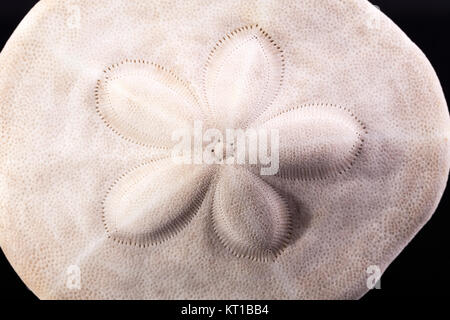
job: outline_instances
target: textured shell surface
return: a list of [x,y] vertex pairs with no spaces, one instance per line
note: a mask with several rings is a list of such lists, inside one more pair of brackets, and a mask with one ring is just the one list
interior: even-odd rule
[[[41,299],[356,299],[368,292],[367,269],[376,266],[382,273],[431,217],[445,189],[450,165],[450,117],[439,80],[426,57],[390,19],[365,0],[240,1],[236,0],[145,1],[111,0],[87,1],[41,0],[25,17],[0,54],[0,246],[22,280]],[[229,130],[276,133],[278,157],[276,171],[268,175],[264,163],[239,152],[238,133],[232,140],[211,137],[197,146],[205,152],[191,162],[174,162],[175,134],[184,133],[195,137],[200,125],[203,132],[224,133]]]

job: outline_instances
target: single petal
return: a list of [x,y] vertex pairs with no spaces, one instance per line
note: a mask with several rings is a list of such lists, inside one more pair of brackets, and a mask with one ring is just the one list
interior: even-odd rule
[[277,130],[279,137],[279,170],[278,175],[285,178],[308,180],[321,179],[343,173],[351,168],[362,151],[366,132],[365,126],[348,108],[330,104],[308,104],[282,111],[257,125],[258,130],[265,130],[269,135],[272,130]]
[[105,199],[103,208],[104,212],[103,219],[108,235],[120,243],[144,246],[161,242],[172,236],[182,229],[192,218],[200,206],[209,185],[210,172],[211,168],[199,166],[181,165],[174,164],[171,159],[161,159],[146,163],[134,169],[116,181],[110,189]]
[[197,99],[186,83],[165,68],[153,63],[142,60],[124,60],[105,69],[103,78],[97,82],[97,86],[95,91],[97,110],[108,126],[125,138],[140,144],[153,147],[168,148],[173,147],[172,134],[175,130],[189,129],[192,125],[192,121],[202,116]]
[[287,244],[291,233],[291,220],[287,203],[273,188],[251,172],[242,167],[226,166],[222,170],[217,183],[213,199],[213,226],[216,234],[225,247],[238,256],[243,256],[257,260],[272,260],[276,258]]
[[212,50],[205,71],[204,95],[212,111],[221,124],[229,128],[244,128],[249,121],[259,115],[272,103],[278,92],[282,82],[284,70],[284,61],[283,54],[279,47],[264,30],[257,25],[253,25],[237,29],[221,39]]

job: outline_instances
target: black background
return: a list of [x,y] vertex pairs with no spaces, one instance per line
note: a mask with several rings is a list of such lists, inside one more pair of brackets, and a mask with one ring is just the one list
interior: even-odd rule
[[[427,297],[431,298],[444,295],[450,286],[448,281],[450,271],[448,242],[449,227],[447,218],[449,203],[448,191],[446,191],[436,212],[431,220],[393,262],[382,276],[381,283],[381,290],[373,290],[363,297],[364,301],[377,300],[387,300],[395,298]],[[450,24],[450,0],[371,0],[376,5],[399,26],[425,53],[434,67],[439,77],[447,100],[450,93],[450,57],[448,48]],[[27,0],[3,2],[0,5],[0,48],[2,48],[20,21],[37,1]],[[0,251],[0,286],[5,297],[11,299],[24,299],[33,300],[37,299],[26,287],[11,267],[4,255]]]

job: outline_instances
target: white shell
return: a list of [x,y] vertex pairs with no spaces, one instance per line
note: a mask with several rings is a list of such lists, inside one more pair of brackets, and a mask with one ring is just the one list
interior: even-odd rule
[[[0,246],[22,280],[41,299],[315,299],[358,298],[367,292],[367,268],[375,265],[383,272],[432,215],[446,186],[450,163],[450,121],[446,101],[435,73],[427,59],[397,26],[366,0],[240,1],[176,1],[80,0],[71,3],[61,0],[41,0],[21,23],[0,54]],[[280,133],[280,172],[274,176],[259,176],[258,166],[198,165],[173,166],[169,159],[174,142],[168,136],[176,129],[189,129],[196,120],[204,120],[205,126],[277,129]],[[80,270],[80,285],[72,286],[71,271]],[[73,16],[73,4],[79,14]]]

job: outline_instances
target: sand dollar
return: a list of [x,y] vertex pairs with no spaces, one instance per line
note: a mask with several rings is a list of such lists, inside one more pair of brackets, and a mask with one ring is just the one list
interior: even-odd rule
[[[312,299],[359,298],[367,292],[367,269],[374,266],[383,272],[432,215],[446,186],[450,163],[449,145],[450,121],[446,102],[435,72],[424,55],[391,20],[365,0],[243,1],[179,1],[79,0],[75,1],[41,0],[18,27],[0,54],[0,245],[19,276],[40,299]],[[254,133],[268,132],[278,137],[267,145],[259,144],[261,136],[256,134],[259,150],[270,147],[270,159],[262,153],[247,155],[228,137],[225,129],[242,130],[246,139]],[[174,147],[179,151],[192,150],[187,156],[173,158]],[[263,174],[267,159],[276,171]]]

